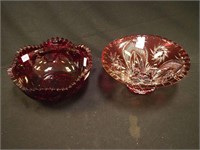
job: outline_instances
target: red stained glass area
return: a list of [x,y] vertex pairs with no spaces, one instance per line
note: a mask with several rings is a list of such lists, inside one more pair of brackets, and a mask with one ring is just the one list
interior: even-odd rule
[[190,59],[187,53],[181,46],[174,42],[165,38],[159,36],[153,35],[135,35],[131,36],[127,36],[123,38],[115,40],[107,45],[104,49],[102,53],[102,64],[107,73],[115,79],[120,82],[124,84],[128,87],[131,92],[140,94],[144,94],[149,93],[153,91],[159,87],[171,85],[176,83],[186,76],[190,68]]
[[23,48],[18,51],[11,66],[8,70],[8,74],[16,85],[26,94],[32,98],[39,100],[48,101],[54,101],[59,100],[65,97],[73,94],[77,92],[82,86],[89,75],[92,64],[92,59],[91,52],[89,48],[83,45],[75,45],[71,42],[66,39],[61,38],[57,37],[58,38],[52,38],[43,43],[38,46],[28,46]]

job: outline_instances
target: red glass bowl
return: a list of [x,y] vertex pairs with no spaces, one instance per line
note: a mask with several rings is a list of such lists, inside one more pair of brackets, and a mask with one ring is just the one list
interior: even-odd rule
[[57,37],[58,38],[52,38],[43,43],[38,46],[27,46],[18,50],[13,62],[11,66],[7,69],[8,74],[13,81],[24,93],[32,98],[43,101],[56,101],[61,99],[66,96],[69,96],[75,93],[83,86],[85,81],[89,75],[90,71],[92,67],[92,59],[91,52],[89,48],[83,45],[75,45],[71,42],[66,39],[61,38]]
[[105,47],[102,53],[102,64],[107,73],[115,79],[126,85],[132,92],[140,94],[145,94],[153,91],[159,87],[171,85],[176,83],[182,79],[188,72],[190,68],[190,59],[187,53],[181,46],[174,42],[165,38],[155,35],[134,35],[130,36],[127,36],[123,38],[115,40]]

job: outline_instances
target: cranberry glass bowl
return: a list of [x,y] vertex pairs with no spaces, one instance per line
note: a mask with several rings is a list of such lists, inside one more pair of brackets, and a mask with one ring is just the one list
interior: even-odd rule
[[59,100],[66,96],[72,95],[80,89],[89,75],[92,64],[92,59],[91,52],[89,48],[83,45],[75,45],[71,42],[66,39],[61,38],[57,37],[58,38],[52,38],[46,42],[37,46],[27,46],[18,50],[13,62],[11,66],[7,69],[8,74],[16,85],[27,95],[35,99],[45,101],[54,101]]
[[133,35],[131,36],[127,36],[123,38],[115,40],[105,47],[102,53],[102,61],[103,67],[110,76],[119,81],[125,84],[132,92],[140,94],[145,94],[153,91],[159,87],[171,85],[176,83],[182,79],[186,75],[190,68],[190,58],[186,52],[181,46],[174,42],[165,38],[155,35]]

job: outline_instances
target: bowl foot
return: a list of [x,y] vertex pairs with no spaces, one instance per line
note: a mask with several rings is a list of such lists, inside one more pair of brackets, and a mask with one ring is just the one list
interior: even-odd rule
[[144,88],[146,89],[138,87],[134,86],[131,86],[127,85],[128,88],[131,92],[139,94],[146,94],[154,91],[155,89],[155,87],[149,88],[147,89],[148,88]]

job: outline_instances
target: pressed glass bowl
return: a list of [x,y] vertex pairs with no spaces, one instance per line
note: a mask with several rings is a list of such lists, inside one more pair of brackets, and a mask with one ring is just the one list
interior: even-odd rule
[[84,45],[80,45],[76,46],[71,42],[66,39],[55,37],[57,38],[52,38],[43,43],[38,46],[27,46],[18,50],[16,55],[12,64],[8,70],[8,74],[16,85],[21,89],[24,93],[32,98],[43,101],[56,101],[61,99],[65,97],[65,96],[69,96],[75,93],[83,86],[85,81],[89,75],[92,64],[92,58],[90,49]]
[[145,94],[153,91],[159,87],[171,85],[176,83],[182,79],[188,72],[190,68],[190,58],[186,52],[181,46],[174,42],[165,38],[155,35],[133,35],[131,36],[127,36],[123,38],[115,40],[105,47],[102,53],[102,63],[103,67],[110,76],[124,84],[128,87],[130,91],[140,94]]

